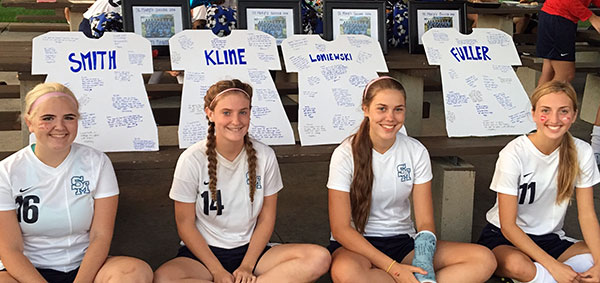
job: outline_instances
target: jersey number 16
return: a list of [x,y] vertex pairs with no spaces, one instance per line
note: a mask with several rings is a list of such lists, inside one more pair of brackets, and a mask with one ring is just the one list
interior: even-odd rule
[[28,196],[19,196],[14,200],[18,206],[17,211],[17,218],[19,223],[23,219],[24,222],[31,224],[37,222],[39,215],[39,208],[34,204],[39,204],[40,200],[38,196],[34,195]]

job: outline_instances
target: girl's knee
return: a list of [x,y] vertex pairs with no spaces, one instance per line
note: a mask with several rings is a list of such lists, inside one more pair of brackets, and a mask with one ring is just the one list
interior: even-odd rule
[[506,275],[515,278],[532,278],[535,274],[536,267],[530,259],[524,255],[520,253],[510,253],[503,258],[499,266],[499,270],[502,270],[502,275]]
[[474,255],[476,261],[474,266],[480,266],[485,274],[491,276],[495,271],[497,267],[497,263],[496,258],[492,252],[486,247],[478,245],[474,245],[476,246],[475,250]]
[[331,264],[331,256],[328,250],[320,246],[311,244],[304,248],[303,247],[304,253],[304,257],[309,265],[310,263],[310,268],[314,274],[317,278],[324,274],[328,271]]
[[357,274],[357,267],[350,265],[348,261],[343,259],[338,259],[332,262],[331,267],[330,273],[332,280],[336,283],[355,282],[359,274]]
[[154,273],[154,283],[167,283],[172,282],[175,280],[174,279],[171,272],[170,273],[167,267],[166,269],[163,265],[163,267],[159,267]]
[[145,262],[139,259],[133,258],[128,258],[125,260],[123,260],[118,263],[111,266],[110,270],[106,270],[106,274],[102,274],[102,280],[99,281],[108,283],[117,282],[145,283],[152,282],[154,274],[151,267]]

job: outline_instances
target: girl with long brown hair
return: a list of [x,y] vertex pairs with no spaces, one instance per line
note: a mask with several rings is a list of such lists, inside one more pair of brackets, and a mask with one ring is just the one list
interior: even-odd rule
[[[329,192],[329,215],[332,237],[329,248],[333,257],[331,273],[334,282],[418,282],[414,274],[426,274],[425,270],[411,264],[415,255],[415,228],[411,219],[410,197],[412,196],[417,232],[433,235],[434,227],[431,188],[432,175],[429,155],[425,147],[416,140],[399,132],[404,123],[406,108],[406,94],[402,85],[392,77],[380,77],[367,84],[363,93],[362,106],[364,118],[357,133],[345,140],[334,152],[331,159],[328,184]],[[473,244],[437,241],[437,251],[432,255],[433,267],[438,282],[483,282],[489,278],[495,268],[495,261],[492,254],[483,247]]]
[[169,195],[175,202],[175,214],[177,227],[182,243],[177,257],[162,265],[155,273],[155,282],[252,282],[312,282],[328,271],[330,256],[324,248],[310,244],[282,244],[270,248],[267,244],[274,229],[276,215],[277,193],[283,186],[276,157],[272,149],[248,136],[251,109],[252,87],[236,79],[219,81],[209,88],[204,99],[206,113],[209,125],[207,139],[194,144],[181,155],[176,166],[172,187]]
[[[498,264],[497,275],[511,278],[523,282],[600,282],[600,265],[595,264],[600,256],[600,228],[595,212],[592,186],[600,182],[600,177],[591,146],[585,142],[571,136],[568,130],[575,120],[577,113],[577,99],[575,91],[569,83],[552,81],[539,86],[531,97],[533,119],[538,131],[518,137],[512,141],[500,152],[490,189],[497,192],[497,203],[487,213],[488,224],[484,229],[478,241],[492,250],[496,257]],[[574,193],[576,197],[579,221],[585,242],[578,242],[566,236],[562,229],[566,211]]]

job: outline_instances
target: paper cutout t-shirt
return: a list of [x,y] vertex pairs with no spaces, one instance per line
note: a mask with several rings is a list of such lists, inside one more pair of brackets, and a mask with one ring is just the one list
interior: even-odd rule
[[474,29],[470,35],[464,35],[453,29],[445,28],[434,28],[425,33],[422,37],[428,61],[432,65],[439,65],[442,78],[445,114],[448,137],[505,135],[512,134],[522,134],[530,131],[536,127],[531,118],[531,104],[525,91],[511,65],[522,65],[511,36],[499,30],[486,28]]
[[80,115],[78,133],[75,141],[103,151],[141,151],[158,150],[158,132],[145,89],[142,73],[152,73],[153,69],[150,42],[138,35],[131,33],[105,33],[101,39],[89,39],[79,32],[49,32],[33,39],[32,74],[48,74],[46,82],[59,82],[68,87],[78,98]]
[[341,35],[334,41],[328,42],[323,40],[317,35],[295,35],[283,41],[281,46],[287,72],[298,72],[299,102],[298,129],[302,145],[334,144],[339,143],[357,130],[363,118],[363,112],[361,108],[362,93],[365,86],[370,80],[378,76],[377,72],[388,72],[385,60],[379,44],[375,39],[362,35]]

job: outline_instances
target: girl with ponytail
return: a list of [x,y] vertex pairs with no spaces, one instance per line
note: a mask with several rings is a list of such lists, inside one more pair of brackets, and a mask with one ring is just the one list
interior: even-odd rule
[[[490,277],[496,265],[492,253],[479,245],[435,240],[431,188],[432,175],[429,155],[425,147],[418,141],[399,132],[403,126],[406,112],[406,93],[400,82],[390,77],[379,77],[368,83],[363,93],[362,104],[364,118],[357,132],[345,140],[334,152],[331,159],[328,183],[329,193],[329,215],[332,237],[329,249],[333,257],[331,275],[334,282],[418,282],[416,276],[424,282],[457,282],[483,282]],[[415,248],[421,235],[428,235],[429,241],[429,272],[414,263],[421,262]],[[416,224],[416,231],[411,219],[410,196],[413,200]],[[415,240],[415,232],[419,232]]]
[[[575,120],[577,113],[577,99],[575,91],[569,83],[552,81],[541,85],[536,89],[531,98],[533,120],[536,124],[537,131],[519,137],[512,141],[500,152],[490,189],[497,192],[497,203],[487,213],[488,224],[484,229],[478,241],[492,250],[498,262],[497,275],[512,278],[521,282],[600,282],[600,265],[595,264],[600,258],[600,227],[595,213],[592,186],[600,182],[600,177],[591,146],[585,142],[571,136],[568,130]],[[585,241],[576,242],[572,239],[567,237],[562,229],[565,213],[574,193],[576,198],[580,225]]]
[[271,148],[249,137],[248,130],[250,123],[252,92],[251,86],[236,79],[219,81],[209,88],[204,98],[205,110],[209,126],[207,138],[195,144],[182,153],[176,167],[172,187],[169,195],[175,202],[175,215],[178,232],[182,241],[182,245],[176,257],[161,266],[156,272],[155,282],[232,282],[312,282],[328,271],[330,256],[324,248],[310,244],[286,244],[269,247],[268,242],[274,229],[278,191],[283,187],[276,156]]

